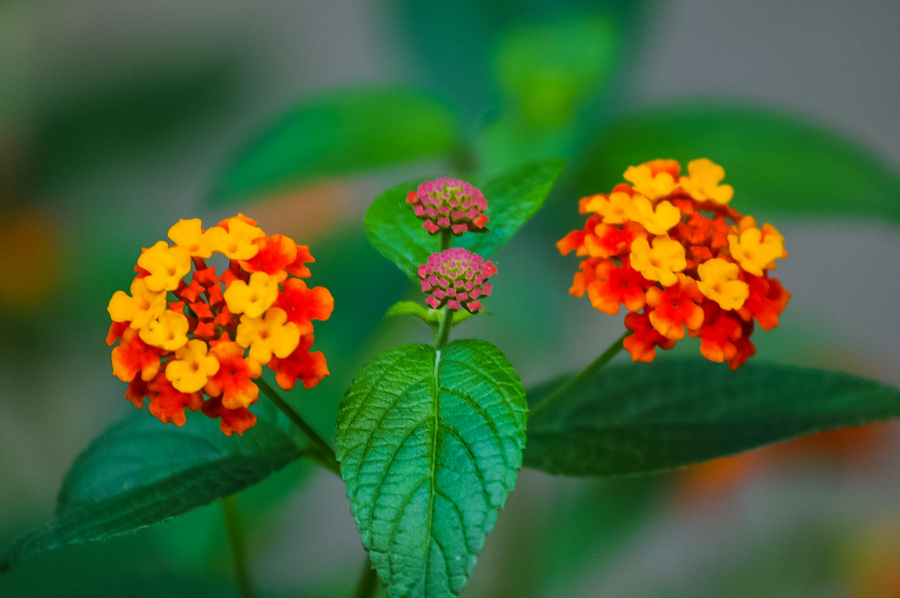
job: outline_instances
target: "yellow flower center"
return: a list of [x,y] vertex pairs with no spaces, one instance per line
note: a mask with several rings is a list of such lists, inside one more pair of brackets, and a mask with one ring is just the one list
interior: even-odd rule
[[208,238],[202,230],[202,221],[198,218],[191,219],[181,219],[169,229],[168,234],[169,238],[177,245],[186,248],[191,256],[205,259],[211,257],[213,251]]
[[784,256],[783,237],[771,226],[771,232],[765,235],[760,229],[752,228],[742,231],[739,235],[731,234],[727,237],[731,256],[740,263],[741,267],[747,272],[756,276],[762,276],[764,269],[775,269],[774,259]]
[[628,217],[626,213],[627,207],[632,203],[632,199],[630,195],[620,191],[611,193],[608,197],[601,195],[594,196],[585,206],[586,211],[592,211],[602,216],[605,223],[612,224],[621,224],[627,221]]
[[166,377],[171,381],[174,388],[185,393],[191,393],[200,391],[208,381],[218,370],[220,366],[218,360],[213,356],[207,354],[208,346],[204,341],[193,339],[175,353],[175,358],[169,361],[166,368]]
[[631,166],[625,171],[624,178],[632,183],[634,190],[651,199],[655,199],[666,196],[672,193],[677,183],[669,172],[659,172],[654,176],[651,168],[646,163],[638,166]]
[[666,200],[661,201],[654,207],[647,197],[639,195],[634,197],[632,203],[626,207],[626,214],[630,219],[639,223],[650,233],[654,235],[664,235],[681,220],[681,212],[673,204]]
[[653,239],[652,246],[646,238],[640,237],[633,241],[631,247],[631,266],[640,272],[646,279],[660,282],[664,286],[671,286],[677,282],[677,272],[681,272],[686,266],[686,255],[684,247],[678,242],[665,236],[658,236]]
[[234,260],[248,260],[257,254],[259,247],[252,242],[256,239],[264,237],[265,233],[261,229],[236,218],[228,220],[228,231],[218,226],[210,228],[205,234],[213,251],[221,253]]
[[705,296],[719,304],[722,309],[729,310],[739,310],[749,295],[749,288],[748,283],[738,280],[739,268],[737,264],[721,258],[713,258],[699,265],[698,272],[700,279],[697,284],[699,289]]
[[191,263],[190,254],[187,249],[177,246],[169,247],[165,241],[159,241],[142,253],[137,262],[138,266],[148,271],[149,275],[143,279],[148,289],[152,291],[172,291],[177,289],[182,279],[191,269]]
[[168,351],[176,351],[183,347],[188,341],[187,335],[189,328],[189,322],[184,314],[167,310],[157,318],[147,323],[139,332],[140,338],[146,343]]
[[300,332],[296,324],[287,321],[287,315],[285,311],[279,308],[270,308],[264,317],[251,317],[246,314],[242,315],[240,323],[237,329],[236,341],[241,346],[249,349],[249,356],[264,365],[270,361],[273,355],[279,358],[285,358],[293,352],[299,344],[300,338]]
[[719,185],[725,175],[724,168],[705,158],[690,161],[688,165],[689,177],[681,176],[678,184],[698,201],[711,200],[723,205],[727,204],[732,199],[734,192],[732,185]]
[[229,310],[235,314],[244,314],[251,318],[258,318],[275,302],[279,289],[277,280],[263,272],[254,272],[250,277],[249,283],[239,280],[234,281],[223,294]]
[[147,288],[143,278],[137,278],[132,281],[130,289],[130,296],[123,291],[116,291],[110,301],[107,310],[112,320],[116,322],[131,322],[130,327],[136,330],[143,328],[152,320],[160,316],[166,309],[166,293],[162,291],[152,291]]

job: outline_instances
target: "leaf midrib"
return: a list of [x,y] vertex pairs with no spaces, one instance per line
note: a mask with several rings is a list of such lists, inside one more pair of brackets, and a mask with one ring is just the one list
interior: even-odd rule
[[423,583],[423,590],[427,590],[430,562],[430,547],[432,540],[432,530],[435,498],[437,490],[436,485],[437,454],[439,442],[438,433],[440,428],[441,384],[439,371],[442,353],[440,349],[436,349],[434,359],[432,397],[432,412],[431,416],[432,430],[432,444],[430,453],[428,502],[426,528],[426,540],[424,544],[424,561],[422,585]]

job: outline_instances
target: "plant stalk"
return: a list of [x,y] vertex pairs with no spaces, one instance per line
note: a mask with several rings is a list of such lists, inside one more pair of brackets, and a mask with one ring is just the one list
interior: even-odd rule
[[438,351],[442,349],[447,343],[452,325],[454,315],[446,306],[442,309],[440,323],[433,337],[432,346]]
[[376,572],[372,565],[371,561],[367,558],[364,564],[364,568],[360,576],[353,598],[371,598],[374,596],[378,586]]
[[531,415],[564,396],[572,389],[578,386],[584,380],[598,371],[603,367],[624,348],[623,341],[632,331],[627,331],[609,347],[596,359],[577,375],[564,383],[538,403],[531,408],[529,415]]
[[310,456],[327,469],[340,476],[340,468],[334,450],[303,418],[299,413],[295,410],[269,385],[262,378],[258,378],[256,382],[261,390],[275,405],[283,413],[310,439],[316,450]]
[[254,594],[248,570],[245,537],[235,494],[222,499],[221,504],[225,528],[233,564],[236,584],[241,598],[253,598]]
[[452,240],[453,236],[451,231],[445,228],[441,230],[441,252],[452,247]]

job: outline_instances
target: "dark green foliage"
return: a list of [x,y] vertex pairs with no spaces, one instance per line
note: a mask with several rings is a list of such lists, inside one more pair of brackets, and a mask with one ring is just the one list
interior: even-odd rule
[[337,454],[362,541],[390,596],[457,596],[475,565],[476,556],[515,482],[525,440],[526,405],[521,381],[498,349],[483,341],[464,340],[451,343],[439,352],[427,345],[403,345],[380,355],[365,367],[348,390],[338,418]]

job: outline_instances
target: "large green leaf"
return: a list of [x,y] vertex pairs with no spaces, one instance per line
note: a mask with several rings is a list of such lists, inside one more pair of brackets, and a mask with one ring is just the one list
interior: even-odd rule
[[814,432],[884,420],[900,416],[900,391],[879,382],[839,372],[770,364],[748,364],[735,371],[706,361],[670,359],[643,365],[633,364],[609,367],[583,379],[564,392],[553,395],[559,381],[543,385],[528,394],[532,409],[528,427],[528,446],[525,465],[551,473],[573,475],[613,475],[643,473],[676,467],[728,455]]
[[[504,245],[521,226],[530,219],[542,205],[563,168],[562,160],[556,159],[525,164],[487,181],[481,181],[479,177],[467,177],[468,182],[479,187],[487,199],[488,233],[465,233],[453,244],[470,249],[485,258]],[[367,211],[365,216],[366,234],[371,244],[415,281],[418,265],[425,263],[429,255],[440,250],[440,235],[432,235],[427,231],[406,202],[407,193],[416,189],[424,179],[402,183],[389,189],[378,196]]]
[[495,77],[501,92],[499,116],[485,127],[478,144],[480,162],[486,171],[495,172],[526,161],[562,156],[574,156],[587,131],[596,129],[597,122],[606,116],[606,111],[596,104],[597,95],[604,89],[622,56],[623,28],[617,25],[617,20],[601,9],[596,12],[571,15],[556,19],[544,19],[512,28],[501,37],[494,58]]
[[243,149],[215,183],[212,199],[219,204],[279,190],[293,184],[436,156],[448,155],[454,149],[456,138],[456,117],[443,103],[419,91],[387,88],[337,91],[301,102],[268,126]]
[[[638,45],[638,36],[647,32],[649,28],[637,26],[636,17],[647,20],[656,3],[632,0],[557,0],[550,2],[543,0],[458,0],[454,2],[422,2],[418,0],[393,0],[388,4],[395,8],[399,31],[415,31],[417,35],[401,35],[397,41],[413,45],[410,53],[422,68],[422,75],[428,78],[430,85],[450,97],[469,114],[479,118],[495,107],[494,83],[491,79],[492,56],[508,31],[528,24],[566,22],[582,17],[588,20],[599,12],[614,21],[617,30],[629,36],[632,46]],[[563,52],[568,53],[569,40],[558,40],[567,46]],[[585,62],[593,62],[595,56],[585,56]],[[550,46],[548,52],[557,53],[560,49]]]
[[572,120],[586,98],[598,91],[612,73],[618,59],[622,32],[616,28],[614,20],[600,11],[595,14],[581,14],[563,19],[545,20],[513,28],[502,36],[494,58],[495,76],[507,104],[527,124],[561,126]]
[[165,520],[239,491],[258,482],[300,456],[300,450],[286,429],[260,418],[256,425],[241,436],[228,437],[222,434],[215,422],[202,418],[190,418],[182,428],[162,423],[145,413],[125,420],[110,427],[77,457],[66,477],[58,497],[54,521],[47,527],[23,538],[0,557],[0,569],[26,557],[64,545],[99,540],[138,529]]
[[499,350],[484,341],[464,340],[451,343],[439,352],[426,345],[404,345],[382,354],[364,368],[348,390],[339,415],[337,431],[337,456],[363,543],[390,596],[451,596],[459,593],[475,565],[476,556],[516,480],[525,441],[526,406],[522,384],[514,370]]
[[580,169],[580,192],[584,195],[607,192],[619,181],[627,167],[657,158],[673,158],[685,165],[691,159],[706,157],[726,168],[726,182],[735,187],[734,207],[743,213],[789,213],[804,216],[839,215],[886,218],[900,222],[900,180],[896,171],[868,149],[801,118],[767,110],[732,105],[683,103],[661,107],[624,117],[612,123],[597,140]]

